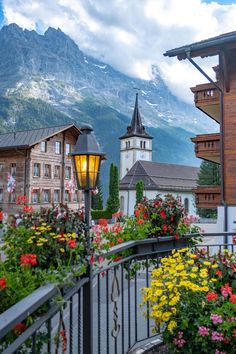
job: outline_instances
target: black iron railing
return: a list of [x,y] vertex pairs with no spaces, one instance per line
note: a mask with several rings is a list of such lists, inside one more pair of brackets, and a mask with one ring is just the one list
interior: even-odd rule
[[[124,250],[128,253],[126,257],[118,258],[113,262],[106,261],[104,266],[99,269],[90,269],[85,277],[81,279],[74,279],[73,284],[60,290],[61,296],[59,300],[55,301],[58,297],[59,291],[57,287],[51,284],[40,287],[30,295],[0,315],[0,343],[4,343],[4,338],[10,335],[14,326],[32,316],[32,323],[27,322],[27,329],[8,346],[0,348],[0,352],[5,354],[16,353],[59,353],[64,353],[103,354],[126,354],[135,346],[161,334],[153,334],[152,330],[154,326],[153,321],[148,318],[148,305],[141,308],[142,297],[141,288],[150,286],[150,276],[153,268],[158,267],[161,258],[169,253],[175,248],[184,248],[189,237],[176,241],[172,238],[163,238],[157,239],[150,239],[138,241],[131,241],[113,248],[105,255],[114,257]],[[201,243],[193,247],[205,248],[209,254],[216,253],[226,248],[235,253],[236,246],[232,241],[232,233],[223,233],[219,234],[202,234],[208,244]],[[200,235],[191,235],[192,238]],[[42,314],[42,305],[45,309]],[[147,317],[142,314],[146,311]]]

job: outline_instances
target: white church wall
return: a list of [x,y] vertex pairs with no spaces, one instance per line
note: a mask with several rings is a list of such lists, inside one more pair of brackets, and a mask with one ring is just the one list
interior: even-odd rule
[[[188,214],[191,215],[196,216],[195,199],[193,193],[189,192],[183,192],[163,191],[144,191],[144,196],[148,198],[149,199],[154,199],[158,193],[162,196],[163,196],[167,194],[171,194],[176,197],[180,196],[182,200],[183,204],[186,197],[188,200],[189,210]],[[136,201],[136,193],[135,189],[130,191],[120,191],[120,198],[123,197],[124,199],[124,210],[122,210],[124,214],[125,215],[129,215],[129,216],[134,214],[134,208]]]

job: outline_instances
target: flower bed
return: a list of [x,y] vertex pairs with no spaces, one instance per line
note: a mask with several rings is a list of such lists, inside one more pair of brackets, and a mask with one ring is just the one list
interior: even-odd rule
[[210,257],[204,252],[198,252],[192,253],[187,249],[183,249],[178,251],[173,251],[171,256],[162,259],[160,268],[154,270],[152,274],[152,280],[150,288],[143,288],[143,298],[145,303],[148,301],[150,308],[150,317],[154,319],[156,326],[155,330],[162,330],[164,341],[171,353],[197,353],[232,354],[236,352],[236,259],[235,255],[228,252]]

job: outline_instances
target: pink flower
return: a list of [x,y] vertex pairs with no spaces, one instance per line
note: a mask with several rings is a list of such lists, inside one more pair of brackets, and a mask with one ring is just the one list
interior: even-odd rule
[[211,321],[212,319],[213,324],[216,324],[224,322],[223,321],[221,316],[217,314],[212,314],[210,317]]
[[217,349],[216,348],[215,354],[227,354],[225,352],[221,351],[220,351]]
[[173,343],[179,348],[181,348],[185,345],[186,341],[187,340],[183,339],[183,332],[179,331],[176,338],[173,339]]
[[198,330],[199,335],[203,337],[205,337],[209,335],[209,328],[202,326],[200,326]]
[[212,332],[212,338],[211,336],[212,341],[220,342],[224,340],[223,334],[219,332],[215,331]]
[[100,256],[98,258],[98,263],[100,264],[104,262],[104,257]]
[[221,289],[221,293],[224,297],[228,297],[226,296],[231,295],[232,291],[232,287],[230,287],[228,283],[224,285],[222,285],[220,291]]

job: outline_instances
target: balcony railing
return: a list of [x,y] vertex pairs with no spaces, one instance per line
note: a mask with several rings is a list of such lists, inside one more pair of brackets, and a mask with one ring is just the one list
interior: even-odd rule
[[219,96],[219,92],[213,84],[209,83],[207,84],[202,84],[191,88],[191,90],[194,94],[194,100],[196,107],[203,111],[205,113],[216,121],[220,123],[220,115]]
[[220,136],[219,132],[214,134],[206,134],[198,135],[190,140],[195,144],[195,151],[196,157],[204,159],[213,162],[220,163]]
[[[134,252],[125,258],[116,259],[116,262],[108,263],[101,269],[90,269],[90,273],[82,279],[74,279],[73,285],[68,286],[62,290],[62,298],[59,302],[55,302],[59,289],[53,285],[45,285],[38,289],[21,301],[0,315],[0,343],[11,332],[13,327],[33,314],[37,313],[38,309],[44,305],[44,310],[43,314],[32,317],[26,330],[5,348],[0,348],[2,354],[19,353],[30,353],[34,354],[45,353],[124,354],[129,352],[135,345],[153,337],[160,337],[160,333],[153,335],[152,330],[154,324],[152,320],[143,316],[143,311],[149,312],[148,304],[143,308],[139,308],[142,301],[141,288],[150,286],[150,275],[154,267],[159,267],[161,257],[168,255],[173,249],[186,247],[186,243],[189,238],[200,236],[196,234],[176,240],[172,237],[166,237],[136,241],[132,241],[113,247],[106,255],[116,255],[122,251],[127,250]],[[203,234],[204,241],[211,240],[210,245],[202,243],[194,247],[206,249],[210,255],[227,248],[232,252],[236,250],[236,244],[232,244],[232,233],[222,233],[220,234]],[[58,330],[64,333],[59,343],[56,336]],[[63,337],[67,348],[63,350]]]
[[196,203],[196,207],[199,208],[215,208],[220,205],[221,199],[221,197],[220,186],[200,186],[193,190],[193,193],[195,193]]

